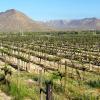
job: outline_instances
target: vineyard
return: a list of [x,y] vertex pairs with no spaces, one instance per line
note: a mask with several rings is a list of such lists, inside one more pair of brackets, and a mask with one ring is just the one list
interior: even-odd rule
[[73,32],[47,32],[25,33],[9,33],[11,34],[5,33],[0,33],[0,90],[12,98],[11,100],[100,100],[100,35],[98,31],[97,33],[99,34],[94,34],[94,32],[90,31],[92,32],[79,32],[81,33]]

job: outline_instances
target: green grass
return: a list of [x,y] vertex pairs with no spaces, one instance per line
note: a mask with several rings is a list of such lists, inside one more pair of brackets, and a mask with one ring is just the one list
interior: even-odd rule
[[100,80],[90,80],[90,81],[86,83],[88,85],[93,88],[100,88]]
[[[23,99],[28,98],[34,100],[39,100],[39,91],[36,85],[31,86],[28,84],[27,84],[26,80],[27,80],[26,76],[25,79],[23,75],[22,75],[18,77],[17,76],[15,73],[11,78],[9,87],[7,84],[2,84],[1,82],[0,87],[0,89],[7,94],[13,97],[13,100],[25,100]],[[24,74],[25,76],[25,73]]]
[[[59,76],[56,76],[57,73],[51,74],[46,73],[42,75],[42,84],[45,89],[45,82],[48,80],[53,80],[53,94],[55,94],[55,100],[58,100],[57,96],[58,98],[59,96],[59,100],[63,97],[66,98],[70,98],[70,100],[98,100],[100,99],[98,91],[96,95],[93,93],[95,93],[95,89],[100,88],[100,81],[98,77],[94,77],[93,75],[87,73],[86,76],[89,79],[83,82],[79,86],[78,79],[74,80],[71,78],[67,78],[66,83],[66,92],[65,94],[64,87],[64,83],[65,79],[64,76],[60,82],[60,80]],[[19,73],[19,76],[18,74],[14,72],[12,76],[11,77],[10,83],[10,87],[9,87],[6,85],[1,84],[0,87],[3,91],[9,95],[11,95],[12,96],[14,100],[25,100],[25,98],[33,100],[39,100],[40,96],[39,89],[40,89],[38,85],[32,84],[32,86],[28,84],[27,85],[27,80],[30,79],[31,79],[35,82],[38,83],[39,81],[40,75],[38,74],[32,73],[32,74],[24,72]],[[45,96],[44,97],[45,99]]]

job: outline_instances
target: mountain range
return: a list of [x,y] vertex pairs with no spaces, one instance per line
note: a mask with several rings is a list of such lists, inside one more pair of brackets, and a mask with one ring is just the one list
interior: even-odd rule
[[11,9],[4,12],[1,12],[0,15],[0,32],[15,32],[20,31],[20,32],[24,31],[27,32],[46,31],[60,31],[75,30],[100,30],[100,19],[94,18],[96,17],[91,18],[87,18],[74,20],[54,20],[43,22],[34,20],[30,18],[26,15],[23,13],[19,11],[14,9]]

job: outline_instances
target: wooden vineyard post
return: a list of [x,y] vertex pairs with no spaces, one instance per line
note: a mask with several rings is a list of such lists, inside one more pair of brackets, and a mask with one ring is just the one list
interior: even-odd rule
[[[19,90],[19,82],[20,82],[19,78],[20,72],[19,68],[20,64],[20,59],[17,59],[17,66],[18,64],[17,72],[18,70],[17,75],[17,93],[19,92],[18,88]],[[18,52],[17,50],[18,54],[19,55],[20,55],[20,51],[19,50],[20,44],[17,44],[17,46]]]
[[42,59],[41,57],[42,53],[41,51],[40,53],[41,49],[42,45],[41,47],[41,44],[39,50],[40,54],[40,64]]
[[[42,86],[42,70],[39,70],[40,77],[39,75],[40,79],[39,77],[39,85],[41,90]],[[40,100],[43,100],[43,95],[41,91],[40,92]]]
[[46,96],[46,100],[52,100],[52,82],[51,81],[47,81],[46,83],[45,81],[46,87],[46,89],[40,88],[40,92],[41,96],[40,95],[40,100],[42,100],[42,91]]
[[91,55],[89,55],[89,70],[91,70]]
[[62,70],[61,69],[61,58],[58,62],[57,60],[58,66],[58,71]]
[[52,100],[52,83],[51,82],[52,81],[46,83],[46,100]]
[[64,89],[65,95],[66,93],[66,86],[67,74],[67,61],[65,61],[65,78]]
[[29,72],[30,72],[30,62],[28,62],[31,60],[30,50],[28,50],[29,54],[28,52],[28,60],[30,60],[27,62],[26,71]]

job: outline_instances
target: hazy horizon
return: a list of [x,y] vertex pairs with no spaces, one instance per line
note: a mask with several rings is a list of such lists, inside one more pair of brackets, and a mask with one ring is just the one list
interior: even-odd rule
[[93,17],[100,18],[100,14],[98,13],[99,11],[100,5],[99,7],[100,1],[98,0],[69,0],[42,0],[44,1],[39,0],[35,0],[31,1],[33,0],[28,1],[20,0],[22,1],[18,0],[17,1],[9,0],[2,0],[4,1],[0,1],[0,12],[3,12],[9,9],[15,9],[20,11],[24,13],[28,16],[34,20],[45,21],[52,20],[56,20],[61,19],[65,20],[78,19],[89,18]]

